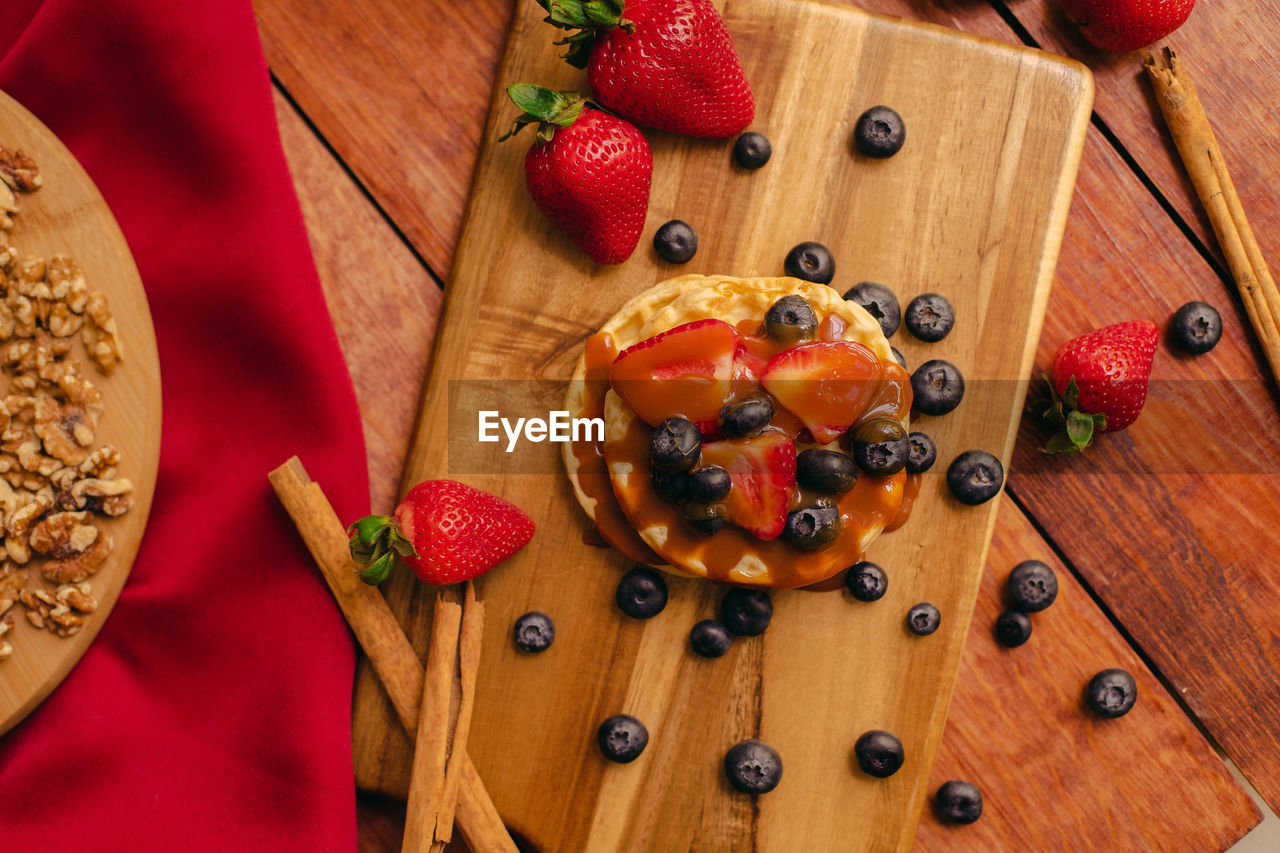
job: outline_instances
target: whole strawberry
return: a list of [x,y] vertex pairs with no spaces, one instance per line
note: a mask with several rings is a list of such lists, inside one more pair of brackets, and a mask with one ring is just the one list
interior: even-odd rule
[[523,112],[500,142],[519,132],[525,125],[537,122],[540,127],[525,159],[526,184],[535,203],[553,223],[596,262],[605,265],[619,264],[628,258],[637,246],[647,213],[653,162],[649,143],[632,124],[593,107],[576,92],[558,92],[523,82],[507,88],[508,96]]
[[348,529],[352,558],[362,567],[361,578],[371,585],[384,581],[397,554],[421,579],[434,585],[445,585],[468,580],[484,574],[524,546],[533,535],[535,524],[524,512],[506,500],[452,480],[426,480],[413,487],[390,517],[373,515],[360,519]]
[[1063,11],[1069,19],[1080,25],[1085,38],[1097,47],[1110,52],[1126,52],[1153,44],[1179,28],[1188,19],[1196,0],[1060,0]]
[[1034,401],[1032,409],[1063,430],[1051,438],[1044,449],[1048,453],[1073,453],[1088,447],[1095,431],[1117,431],[1125,429],[1137,419],[1144,405],[1158,336],[1157,326],[1147,321],[1131,321],[1105,327],[1068,341],[1056,353],[1048,377],[1050,398]]
[[573,0],[537,0],[548,13],[546,21],[558,27],[578,31],[557,43],[570,45],[565,59],[579,68],[587,68],[590,87],[599,103],[629,120],[659,130],[696,137],[725,138],[742,132],[754,117],[754,97],[727,29],[711,0]]

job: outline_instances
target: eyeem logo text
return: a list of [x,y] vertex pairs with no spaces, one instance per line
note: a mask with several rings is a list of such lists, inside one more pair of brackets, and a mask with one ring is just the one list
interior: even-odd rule
[[603,441],[605,424],[603,418],[571,418],[569,411],[550,411],[547,418],[518,418],[514,420],[504,417],[496,410],[483,410],[478,412],[478,441],[484,443],[496,443],[502,440],[499,430],[505,434],[507,441],[505,452],[511,453],[521,438],[533,443],[552,442]]

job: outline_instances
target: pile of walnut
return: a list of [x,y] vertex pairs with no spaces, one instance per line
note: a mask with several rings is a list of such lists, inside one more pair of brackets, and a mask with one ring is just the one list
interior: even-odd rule
[[[119,334],[102,292],[91,292],[75,261],[61,254],[48,259],[24,258],[8,240],[19,208],[17,193],[32,193],[43,184],[35,163],[23,154],[0,146],[0,369],[8,380],[7,393],[0,400],[0,597],[0,660],[14,652],[6,637],[14,626],[12,607],[20,601],[30,624],[64,637],[75,634],[98,605],[88,580],[101,566],[114,546],[111,534],[94,524],[93,513],[117,517],[132,507],[132,482],[116,475],[121,453],[112,445],[93,447],[103,407],[101,392],[84,375],[71,353],[74,337],[79,333],[88,357],[102,374],[109,374],[121,358]],[[41,580],[28,587],[32,555],[38,555]]]

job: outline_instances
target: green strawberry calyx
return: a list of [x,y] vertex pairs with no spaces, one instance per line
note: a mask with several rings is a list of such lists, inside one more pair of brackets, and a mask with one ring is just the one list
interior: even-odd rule
[[402,534],[394,518],[388,516],[370,515],[356,521],[346,530],[350,539],[349,549],[362,581],[370,585],[377,585],[385,581],[397,556],[403,557],[418,556],[411,541]]
[[526,125],[537,123],[536,143],[541,144],[551,141],[557,128],[567,128],[576,123],[588,101],[575,91],[554,91],[545,87],[527,83],[518,83],[507,88],[508,98],[523,112],[515,120],[511,129],[498,140],[503,141],[515,135]]
[[573,66],[581,69],[587,67],[591,44],[598,33],[619,27],[629,33],[634,32],[635,23],[623,17],[625,2],[621,0],[538,0],[539,5],[549,13],[543,20],[561,29],[577,31],[554,43],[568,48],[563,58]]
[[1049,375],[1041,374],[1048,388],[1049,397],[1036,399],[1030,405],[1030,411],[1042,417],[1052,425],[1059,428],[1042,449],[1043,453],[1051,455],[1078,453],[1089,446],[1095,433],[1106,429],[1106,414],[1084,412],[1079,407],[1080,390],[1074,376],[1070,377],[1063,394],[1059,396]]

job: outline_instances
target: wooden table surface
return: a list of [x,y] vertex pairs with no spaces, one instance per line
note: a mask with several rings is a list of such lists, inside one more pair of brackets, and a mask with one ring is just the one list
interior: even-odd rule
[[[1225,850],[1255,825],[1261,814],[1226,771],[1218,751],[1231,757],[1271,807],[1280,807],[1280,576],[1270,555],[1280,514],[1280,400],[1140,68],[1141,53],[1114,57],[1090,48],[1047,0],[865,0],[864,9],[929,21],[1078,58],[1095,71],[1096,104],[1036,362],[1045,366],[1062,341],[1102,324],[1141,317],[1163,325],[1176,307],[1194,298],[1214,303],[1224,315],[1224,339],[1210,355],[1186,360],[1160,346],[1147,409],[1137,424],[1081,457],[1051,460],[1036,452],[1045,434],[1025,418],[931,787],[951,777],[972,780],[984,791],[987,812],[973,827],[944,827],[926,808],[917,845],[921,850],[1093,849],[1102,837],[1118,850]],[[364,412],[373,508],[388,511],[394,501],[508,21],[513,0],[255,0],[264,46],[275,81],[280,128],[321,275]],[[1199,4],[1188,23],[1168,40],[1191,68],[1264,252],[1280,264],[1280,135],[1277,130],[1280,70],[1270,59],[1270,42],[1280,34],[1280,0],[1251,4]],[[1058,604],[1036,618],[1033,641],[1018,650],[1003,650],[990,638],[1002,582],[1014,563],[1031,557],[1051,562],[1064,585]],[[1079,708],[1080,688],[1094,670],[1122,665],[1139,677],[1141,702],[1120,722],[1096,722]],[[360,797],[361,850],[398,850],[404,805],[382,797]]]

